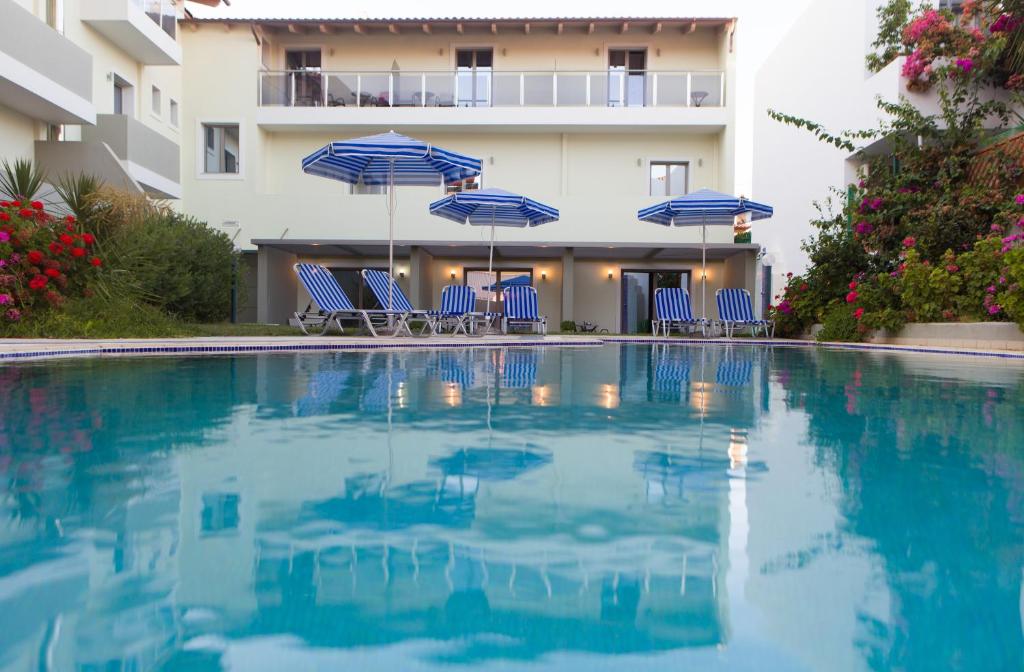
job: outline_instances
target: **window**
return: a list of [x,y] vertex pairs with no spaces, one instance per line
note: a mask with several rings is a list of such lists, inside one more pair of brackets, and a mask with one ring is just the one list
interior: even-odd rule
[[314,106],[323,104],[322,78],[320,73],[322,61],[320,49],[305,49],[301,50],[285,50],[285,64],[288,72],[291,101],[293,106]]
[[152,86],[152,113],[160,117],[162,110],[162,101],[161,92],[159,88],[155,86]]
[[64,34],[64,0],[46,0],[46,21],[48,25],[56,30],[60,34]]
[[654,161],[650,162],[650,196],[678,196],[688,194],[688,162],[675,162]]
[[169,104],[169,111],[170,123],[173,127],[177,128],[179,125],[179,108],[178,103],[174,99],[170,99]]
[[609,51],[608,82],[608,105],[613,107],[626,106],[644,106],[647,86],[646,73],[646,51],[642,49],[615,49]]
[[133,103],[134,99],[133,87],[129,82],[118,75],[112,75],[113,87],[113,113],[132,116],[134,111]]
[[239,174],[239,163],[240,145],[238,124],[202,124],[204,151],[204,161],[203,172],[209,174]]

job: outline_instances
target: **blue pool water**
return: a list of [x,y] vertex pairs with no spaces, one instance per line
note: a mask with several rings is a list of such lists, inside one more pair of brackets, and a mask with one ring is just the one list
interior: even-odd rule
[[0,670],[666,670],[1024,670],[1024,367],[1018,362],[796,348],[610,345],[598,348],[528,348],[70,361],[0,368]]

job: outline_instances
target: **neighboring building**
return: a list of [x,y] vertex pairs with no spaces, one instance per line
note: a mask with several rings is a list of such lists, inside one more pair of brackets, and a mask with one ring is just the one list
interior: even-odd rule
[[0,0],[0,153],[4,159],[31,158],[47,170],[51,183],[66,174],[90,173],[110,184],[162,198],[181,197],[179,129],[183,114],[181,75],[182,50],[177,38],[177,6],[170,0]]
[[[253,268],[244,319],[281,323],[308,301],[290,268],[296,261],[315,260],[330,266],[355,300],[364,301],[358,269],[387,266],[385,196],[300,172],[300,159],[332,140],[393,130],[483,159],[484,174],[476,183],[522,193],[561,209],[561,221],[531,230],[502,230],[495,259],[502,280],[525,274],[539,291],[542,310],[556,328],[560,320],[589,321],[613,331],[641,331],[650,318],[652,286],[681,283],[690,289],[700,313],[700,229],[670,230],[636,221],[637,209],[702,186],[728,192],[734,188],[734,20],[713,18],[565,19],[271,20],[185,19],[181,28],[184,53],[183,209],[232,235]],[[442,287],[452,282],[486,286],[487,232],[429,216],[426,205],[444,194],[443,188],[398,188],[396,274],[415,305],[437,306]],[[734,244],[732,227],[709,228],[708,298],[721,286],[754,288],[758,246]]]

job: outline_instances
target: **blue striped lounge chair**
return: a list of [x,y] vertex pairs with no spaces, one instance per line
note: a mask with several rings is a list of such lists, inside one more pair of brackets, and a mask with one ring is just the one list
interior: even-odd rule
[[442,289],[440,310],[431,312],[439,322],[438,328],[451,327],[453,336],[461,332],[467,335],[474,328],[477,321],[482,321],[485,333],[489,330],[493,322],[501,314],[492,312],[484,312],[476,311],[476,290],[470,286],[458,285],[448,285]]
[[413,335],[409,326],[409,319],[423,319],[425,324],[420,333],[430,330],[432,335],[437,333],[438,321],[435,311],[416,310],[412,306],[397,283],[391,278],[387,272],[371,269],[365,269],[360,272],[364,280],[381,306],[387,307],[389,299],[388,292],[389,281],[392,287],[391,303],[392,309],[380,311],[397,318],[397,322],[393,325],[395,335],[400,335],[403,331],[409,336]]
[[745,289],[734,289],[719,289],[716,293],[716,300],[719,313],[719,318],[722,323],[726,337],[732,337],[737,328],[750,328],[752,337],[756,336],[758,330],[763,329],[766,337],[772,338],[774,334],[774,322],[770,320],[759,320],[754,317],[750,293]]
[[[298,311],[293,314],[302,332],[308,334],[308,327],[324,325],[320,335],[325,335],[334,324],[338,329],[343,334],[342,321],[355,321],[362,322],[373,336],[377,335],[370,317],[378,312],[356,309],[332,273],[322,265],[307,263],[297,263],[293,267],[301,283],[310,295],[311,300],[305,311]],[[317,305],[317,312],[312,312],[313,304]]]
[[538,359],[539,353],[532,347],[524,348],[508,348],[503,352],[502,365],[502,386],[506,388],[531,388],[536,384]]
[[546,335],[546,317],[539,315],[537,290],[530,286],[508,286],[503,289],[504,315],[502,322],[503,326],[503,332],[508,333],[510,328],[521,325],[525,325],[537,330],[538,333]]
[[691,334],[698,326],[701,330],[702,334],[706,335],[707,321],[703,319],[695,319],[692,313],[692,308],[689,294],[686,289],[680,287],[656,288],[654,297],[655,313],[652,323],[652,332],[654,336],[659,335],[659,329],[666,338],[672,329],[677,328],[681,334],[685,327]]

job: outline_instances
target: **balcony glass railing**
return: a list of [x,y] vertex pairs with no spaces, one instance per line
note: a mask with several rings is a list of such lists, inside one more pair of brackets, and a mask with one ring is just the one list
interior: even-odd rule
[[424,71],[416,72],[397,71],[335,72],[308,70],[294,71],[260,71],[258,82],[258,98],[260,106],[309,107],[720,107],[725,106],[725,77],[721,71],[632,71],[628,72],[528,71],[516,72],[481,70],[473,72]]
[[176,17],[174,5],[171,0],[132,0],[133,4],[140,9],[170,37],[175,38],[176,32]]

